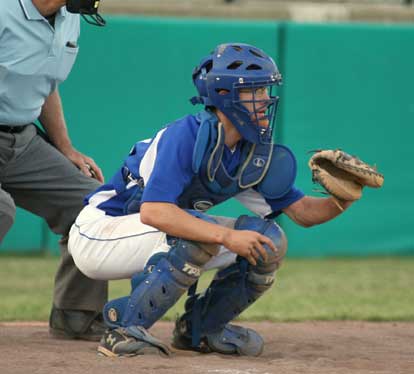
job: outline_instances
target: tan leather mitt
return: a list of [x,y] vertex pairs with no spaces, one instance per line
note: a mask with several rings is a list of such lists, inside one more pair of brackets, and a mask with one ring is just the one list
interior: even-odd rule
[[383,186],[384,177],[373,167],[360,160],[359,158],[350,155],[340,150],[319,150],[310,159],[308,164],[312,172],[312,181],[319,184],[331,195],[340,200],[347,201],[354,201],[360,199],[362,194],[362,188],[366,186],[377,188]]

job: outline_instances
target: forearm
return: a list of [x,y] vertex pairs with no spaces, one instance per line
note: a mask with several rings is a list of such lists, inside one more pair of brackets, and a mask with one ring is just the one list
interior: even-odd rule
[[324,223],[338,216],[352,204],[352,202],[338,202],[343,210],[340,209],[332,197],[325,198],[321,198],[306,196],[294,204],[293,204],[284,211],[289,217],[297,223],[305,227],[308,227]]
[[55,90],[46,100],[42,108],[39,120],[46,131],[49,138],[53,145],[87,176],[95,178],[103,183],[104,179],[101,169],[96,164],[93,159],[77,151],[73,146],[70,140],[65,122],[61,100],[58,90]]
[[68,149],[72,148],[72,146],[68,133],[64,117],[62,105],[59,93],[57,88],[46,100],[43,106],[39,119],[47,134],[51,141],[61,152],[65,153]]
[[173,204],[167,203],[157,203],[152,202],[142,204],[140,212],[142,222],[158,229],[170,235],[189,240],[215,244],[223,244],[225,235],[230,229],[195,217]]

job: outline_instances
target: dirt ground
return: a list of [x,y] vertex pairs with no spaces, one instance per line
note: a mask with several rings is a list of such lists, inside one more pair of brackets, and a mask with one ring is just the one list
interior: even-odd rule
[[[299,374],[303,373],[310,374],[367,374],[375,373],[414,374],[414,323],[319,322],[295,323],[245,323],[256,330],[265,338],[266,344],[263,356],[256,358],[232,357],[215,354],[201,354],[193,352],[175,351],[171,358],[163,358],[157,355],[141,356],[130,358],[109,358],[98,356],[96,352],[97,343],[53,339],[48,334],[48,329],[46,323],[0,323],[0,374],[36,374],[40,373],[75,374],[124,374],[128,373],[165,374],[209,373],[214,374]],[[173,327],[171,323],[162,323],[156,324],[151,330],[153,334],[169,343]]]

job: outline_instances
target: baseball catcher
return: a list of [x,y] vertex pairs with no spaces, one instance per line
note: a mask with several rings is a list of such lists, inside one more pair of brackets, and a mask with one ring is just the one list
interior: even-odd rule
[[[198,93],[191,101],[204,107],[199,113],[180,118],[160,130],[150,139],[137,142],[110,181],[87,196],[85,206],[71,229],[69,247],[76,264],[83,273],[93,279],[131,279],[131,294],[110,301],[105,305],[103,313],[108,330],[103,336],[97,351],[106,356],[131,356],[155,352],[167,357],[170,348],[148,331],[177,301],[183,294],[189,291],[184,313],[177,319],[172,343],[175,348],[232,355],[258,356],[263,352],[264,341],[258,332],[231,322],[274,285],[276,273],[287,251],[287,241],[284,232],[273,220],[284,213],[298,224],[307,227],[331,220],[352,204],[353,199],[344,199],[340,196],[318,197],[305,196],[295,185],[296,160],[288,146],[273,143],[272,136],[278,101],[275,90],[282,80],[275,62],[263,51],[251,45],[239,43],[221,44],[193,70],[192,79]],[[207,214],[210,208],[231,198],[236,198],[251,211],[251,215],[244,215],[235,219]],[[196,293],[196,282],[207,269],[217,269],[214,279],[204,292]],[[321,169],[314,175],[324,176],[325,162],[315,157],[313,163]],[[356,176],[355,184],[366,185],[361,176]]]

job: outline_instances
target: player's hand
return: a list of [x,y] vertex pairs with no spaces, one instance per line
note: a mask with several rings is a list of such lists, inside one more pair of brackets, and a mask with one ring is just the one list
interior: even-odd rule
[[69,151],[64,152],[65,156],[77,166],[81,171],[81,172],[87,176],[94,178],[103,183],[104,179],[101,169],[97,166],[93,159],[83,154],[73,148]]
[[267,260],[267,253],[263,245],[268,245],[272,251],[277,252],[277,248],[269,238],[254,231],[244,230],[229,230],[224,237],[223,244],[227,249],[247,259],[252,265],[256,265],[260,255],[265,263]]

